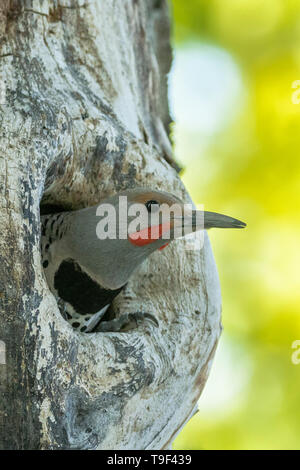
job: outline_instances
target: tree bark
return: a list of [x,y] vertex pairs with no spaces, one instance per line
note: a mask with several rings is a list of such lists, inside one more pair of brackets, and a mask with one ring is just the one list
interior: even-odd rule
[[116,316],[130,311],[149,313],[157,319],[159,327],[146,320],[135,329],[122,333],[79,334],[64,321],[46,283],[40,259],[40,205],[52,204],[67,209],[76,209],[94,204],[106,196],[130,187],[141,186],[169,191],[189,202],[188,196],[175,169],[168,133],[167,75],[171,62],[169,38],[169,15],[166,0],[2,0],[0,6],[0,79],[2,87],[0,153],[0,333],[1,349],[0,374],[0,449],[161,449],[169,447],[176,434],[194,412],[207,377],[220,332],[221,303],[218,277],[207,234],[202,250],[186,250],[188,241],[178,240],[162,252],[153,254],[131,279],[126,289],[112,305]]

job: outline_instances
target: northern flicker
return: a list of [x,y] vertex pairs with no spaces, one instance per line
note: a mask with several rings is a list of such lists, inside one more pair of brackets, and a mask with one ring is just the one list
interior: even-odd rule
[[142,189],[135,189],[122,192],[102,201],[99,205],[71,212],[61,212],[41,217],[42,226],[41,247],[42,262],[49,288],[63,307],[63,315],[74,328],[82,332],[90,332],[97,326],[97,331],[120,330],[128,321],[127,315],[113,321],[100,321],[113,300],[122,290],[137,267],[152,253],[156,250],[164,248],[174,239],[192,232],[214,227],[225,228],[243,228],[246,224],[236,219],[214,212],[187,210],[182,201],[174,195],[165,192]]

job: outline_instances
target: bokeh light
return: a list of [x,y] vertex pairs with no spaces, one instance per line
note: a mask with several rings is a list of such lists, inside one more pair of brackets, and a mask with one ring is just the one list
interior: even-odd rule
[[223,332],[209,379],[199,403],[199,411],[179,434],[174,446],[178,449],[300,449],[299,406],[300,366],[292,363],[293,342],[300,339],[300,247],[300,160],[299,155],[300,103],[296,80],[300,80],[300,2],[296,0],[270,0],[263,2],[256,0],[190,0],[186,2],[174,0],[169,3],[173,12],[175,58],[170,77],[170,91],[171,111],[175,121],[172,130],[176,158],[184,168],[182,178],[196,204],[204,204],[206,208],[231,215],[247,222],[248,228],[242,231],[210,231],[210,237],[219,271],[223,298]]

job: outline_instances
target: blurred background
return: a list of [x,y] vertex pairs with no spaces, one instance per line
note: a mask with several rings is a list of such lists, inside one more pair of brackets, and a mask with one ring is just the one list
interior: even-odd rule
[[300,217],[300,0],[170,0],[174,21],[173,31],[174,63],[170,78],[170,98],[172,115],[176,123],[172,128],[176,158],[185,169],[182,178],[194,201],[205,205],[205,209],[226,213],[247,222],[248,228],[243,231],[210,231],[210,238],[219,272],[223,299],[223,331],[209,379],[199,403],[200,412],[187,424],[175,441],[174,449],[300,449],[300,365],[292,363],[292,343],[300,338]]

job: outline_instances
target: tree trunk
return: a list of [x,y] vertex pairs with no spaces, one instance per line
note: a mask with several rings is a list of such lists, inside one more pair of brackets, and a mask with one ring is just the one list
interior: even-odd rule
[[17,0],[2,0],[0,6],[0,79],[1,83],[0,192],[0,348],[0,449],[161,449],[169,447],[176,434],[194,412],[207,376],[221,329],[220,320],[221,305],[218,277],[207,234],[202,250],[187,250],[188,241],[178,240],[164,251],[153,254],[131,279],[126,289],[113,304],[115,315],[138,311],[151,314],[157,319],[159,326],[147,321],[128,332],[81,334],[73,330],[62,317],[55,300],[47,287],[40,259],[40,203],[74,209],[95,204],[104,197],[129,187],[142,186],[169,191],[189,202],[188,196],[174,167],[168,133],[167,74],[170,67],[169,18],[166,0]]

